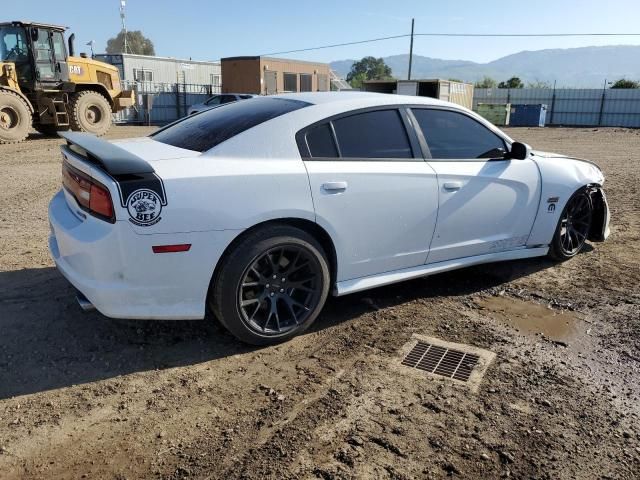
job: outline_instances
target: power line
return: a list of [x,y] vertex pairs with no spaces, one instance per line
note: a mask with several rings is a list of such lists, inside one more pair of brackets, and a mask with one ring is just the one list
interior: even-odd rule
[[[495,34],[471,33],[415,33],[414,36],[445,37],[495,37],[499,38],[504,37],[602,37],[627,36],[640,37],[640,33],[517,33]],[[282,55],[283,54],[295,53],[353,45],[369,43],[393,39],[410,37],[412,34],[404,34],[357,41],[326,45],[286,51],[274,52],[261,54],[260,56]]]
[[285,54],[315,50],[344,46],[374,42],[392,39],[402,38],[409,37],[411,34],[401,34],[403,35],[398,35],[371,39],[351,42],[314,47],[307,48],[287,51],[275,52],[263,54],[259,56],[265,56]]
[[511,34],[492,34],[472,33],[468,34],[448,33],[416,33],[415,36],[431,36],[454,37],[568,37],[591,36],[640,36],[640,33],[529,33],[519,34],[515,33]]

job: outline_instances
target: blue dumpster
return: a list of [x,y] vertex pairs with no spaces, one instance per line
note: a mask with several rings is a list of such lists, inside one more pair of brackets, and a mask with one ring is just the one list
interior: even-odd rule
[[515,126],[544,127],[546,121],[547,105],[543,104],[512,104],[511,107],[510,119],[509,126]]

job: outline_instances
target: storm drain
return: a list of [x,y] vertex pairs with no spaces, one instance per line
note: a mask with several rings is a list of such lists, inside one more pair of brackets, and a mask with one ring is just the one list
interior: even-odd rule
[[474,368],[477,364],[479,359],[478,355],[468,353],[424,342],[418,342],[411,350],[402,361],[402,365],[425,371],[429,373],[465,382],[467,382]]
[[448,342],[438,338],[414,333],[409,341],[402,346],[397,357],[393,361],[394,368],[399,368],[398,373],[407,374],[422,378],[430,377],[434,380],[453,382],[464,386],[473,392],[477,392],[487,370],[495,358],[495,353],[472,345],[459,343]]

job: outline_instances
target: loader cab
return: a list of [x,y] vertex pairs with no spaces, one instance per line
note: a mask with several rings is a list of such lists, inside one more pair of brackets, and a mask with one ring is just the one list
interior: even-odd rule
[[16,22],[0,23],[0,63],[14,63],[19,86],[25,92],[32,92],[45,89],[57,89],[62,84],[69,81],[69,70],[67,62],[68,55],[64,39],[64,27],[43,24]]

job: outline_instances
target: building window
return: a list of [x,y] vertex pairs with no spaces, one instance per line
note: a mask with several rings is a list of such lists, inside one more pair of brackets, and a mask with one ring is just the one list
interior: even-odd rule
[[219,87],[220,85],[220,75],[215,74],[211,74],[210,77],[210,82],[213,87]]
[[302,74],[301,72],[300,77],[300,92],[311,92],[312,90],[312,75],[310,74]]
[[298,90],[297,79],[297,74],[295,73],[285,73],[283,74],[284,82],[284,91],[287,92],[297,92]]
[[134,80],[137,82],[152,82],[153,80],[153,71],[149,70],[142,69],[138,69],[134,68],[133,71]]

